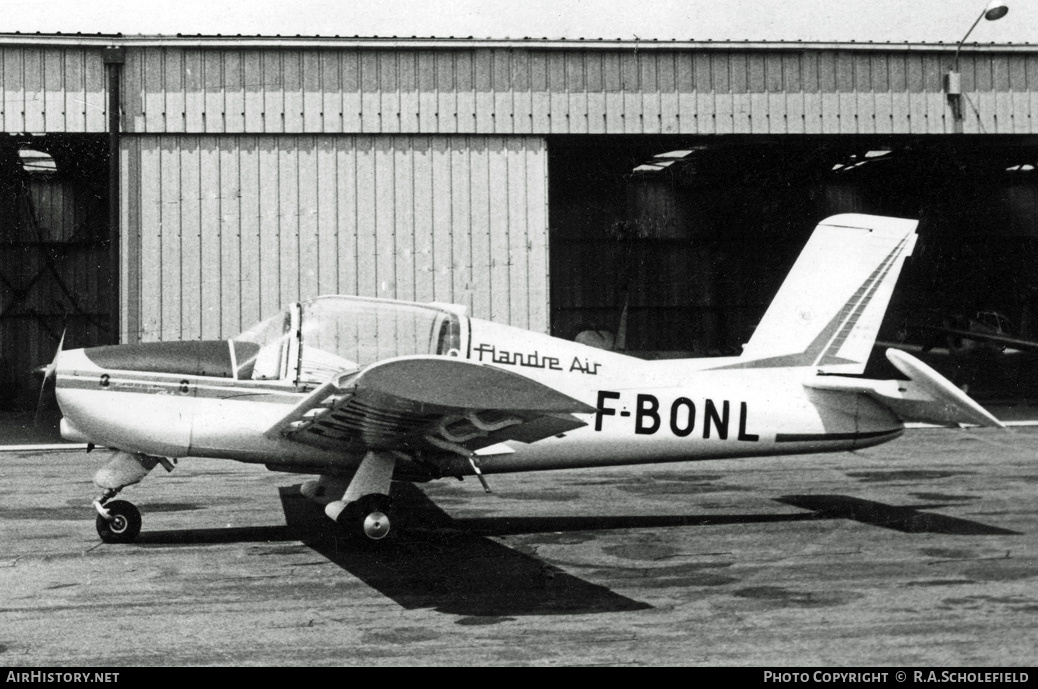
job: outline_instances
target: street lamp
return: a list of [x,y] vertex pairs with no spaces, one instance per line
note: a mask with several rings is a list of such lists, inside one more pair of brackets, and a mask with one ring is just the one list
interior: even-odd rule
[[1009,10],[1007,3],[1000,0],[991,0],[960,41],[957,46],[954,57],[954,67],[945,75],[945,91],[952,107],[954,120],[958,121],[962,119],[961,98],[961,76],[959,70],[959,54],[964,43],[982,18],[991,21],[995,21],[1005,16]]

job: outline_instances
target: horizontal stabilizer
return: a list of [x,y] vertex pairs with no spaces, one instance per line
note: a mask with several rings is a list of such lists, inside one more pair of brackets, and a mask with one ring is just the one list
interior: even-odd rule
[[906,352],[892,348],[886,350],[886,356],[889,361],[921,389],[930,395],[936,403],[941,403],[947,413],[965,418],[965,423],[972,423],[982,426],[1000,427],[1005,428],[1004,424],[969,397],[952,383],[926,364]]
[[889,408],[903,421],[912,421],[944,425],[971,424],[987,427],[1005,428],[1004,424],[933,369],[906,352],[894,349],[887,349],[886,356],[910,381],[888,380],[883,381],[835,376],[819,376],[807,381],[806,386],[814,389],[866,394]]

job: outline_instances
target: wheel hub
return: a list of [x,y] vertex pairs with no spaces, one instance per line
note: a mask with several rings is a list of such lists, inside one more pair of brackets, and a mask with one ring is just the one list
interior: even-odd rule
[[136,539],[141,529],[141,518],[139,510],[131,503],[119,500],[106,502],[103,509],[99,509],[95,522],[98,533],[104,543],[129,543]]
[[365,536],[373,540],[379,540],[388,535],[390,528],[390,521],[387,515],[380,511],[375,511],[368,514],[363,521],[363,529]]

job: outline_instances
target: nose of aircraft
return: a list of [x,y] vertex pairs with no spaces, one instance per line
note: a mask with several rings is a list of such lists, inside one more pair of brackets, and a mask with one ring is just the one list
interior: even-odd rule
[[186,382],[196,376],[230,378],[235,376],[234,359],[229,341],[203,341],[141,343],[63,350],[51,367],[49,375],[56,381],[56,398],[64,418],[62,426],[63,436],[71,440],[84,441],[147,454],[171,457],[183,456],[189,449],[195,405],[193,387]]
[[50,365],[40,367],[36,370],[43,372],[43,382],[41,386],[41,400],[37,410],[37,417],[50,411],[57,411],[60,415],[59,430],[63,439],[74,442],[92,442],[92,439],[83,434],[74,424],[69,415],[76,416],[74,393],[70,393],[69,388],[77,385],[70,385],[69,375],[75,372],[80,374],[87,372],[100,373],[87,359],[82,348],[63,351],[60,347]]
[[199,370],[209,370],[198,358],[188,355],[185,348],[171,348],[184,356],[171,358],[162,343],[151,343],[64,350],[56,367],[56,397],[64,418],[61,428],[63,436],[69,440],[84,441],[132,452],[169,457],[183,456],[189,448],[193,412],[193,396],[185,391],[184,376]]

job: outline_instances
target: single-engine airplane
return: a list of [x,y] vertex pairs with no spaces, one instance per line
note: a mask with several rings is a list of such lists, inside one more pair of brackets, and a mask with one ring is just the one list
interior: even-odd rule
[[271,470],[317,475],[302,485],[302,494],[323,505],[327,515],[360,539],[380,540],[391,531],[390,483],[475,475],[489,492],[486,476],[494,473],[854,450],[889,441],[902,434],[904,421],[1001,426],[999,421],[944,378],[907,353],[889,350],[887,357],[909,380],[873,380],[860,378],[902,266],[914,247],[916,221],[845,213],[820,222],[741,355],[734,357],[648,361],[466,316],[463,307],[330,295],[291,305],[230,340],[143,343],[60,351],[47,369],[62,413],[61,430],[64,438],[113,448],[113,458],[94,477],[102,493],[95,501],[97,530],[104,542],[132,542],[142,528],[138,508],[114,496],[161,464],[170,471],[176,458],[197,456],[264,464]]
[[942,326],[923,324],[906,324],[902,333],[918,332],[927,334],[913,343],[906,341],[878,341],[866,371],[873,376],[881,377],[893,373],[881,353],[890,347],[911,353],[977,399],[1033,397],[1038,380],[1038,342],[1010,335],[1011,326],[1007,317],[995,311],[981,311],[971,318],[960,317],[945,318]]

